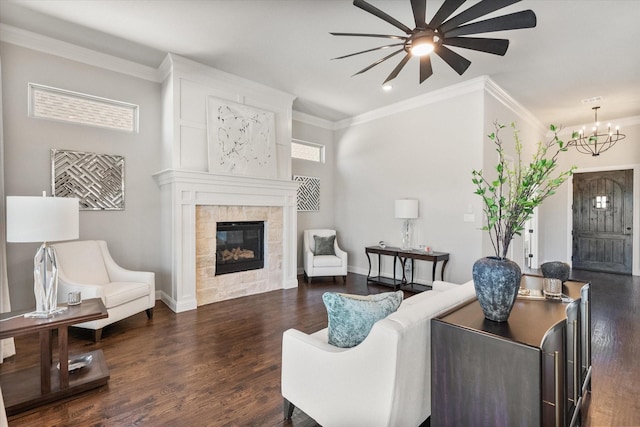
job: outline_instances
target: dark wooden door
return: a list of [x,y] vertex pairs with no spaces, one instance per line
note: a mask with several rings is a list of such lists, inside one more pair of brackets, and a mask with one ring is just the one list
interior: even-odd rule
[[573,250],[572,265],[574,269],[579,269],[627,274],[632,273],[632,246],[633,170],[621,170],[574,174],[573,179]]

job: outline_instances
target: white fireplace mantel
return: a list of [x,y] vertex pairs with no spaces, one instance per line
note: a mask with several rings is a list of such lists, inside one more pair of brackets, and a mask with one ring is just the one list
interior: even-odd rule
[[161,190],[162,244],[163,260],[168,267],[165,273],[170,275],[171,289],[169,294],[166,289],[161,291],[161,298],[173,311],[178,312],[196,309],[197,305],[196,292],[196,205],[229,206],[277,206],[283,208],[283,260],[281,289],[297,287],[297,219],[296,194],[298,183],[286,180],[261,178],[246,176],[217,174],[202,172],[168,169],[153,175]]

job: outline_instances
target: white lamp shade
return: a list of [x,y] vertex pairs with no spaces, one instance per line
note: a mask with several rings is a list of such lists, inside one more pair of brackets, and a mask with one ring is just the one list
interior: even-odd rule
[[418,200],[414,199],[401,199],[395,201],[395,218],[402,219],[414,219],[418,218]]
[[15,196],[8,196],[6,206],[7,242],[47,242],[77,239],[79,235],[79,202],[77,198],[37,197]]

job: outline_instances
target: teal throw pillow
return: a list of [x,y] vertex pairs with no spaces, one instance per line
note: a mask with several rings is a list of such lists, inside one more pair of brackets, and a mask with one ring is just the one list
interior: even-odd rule
[[398,291],[364,296],[329,292],[323,293],[323,298],[328,314],[328,343],[338,347],[347,348],[358,346],[367,336],[375,323],[397,310],[403,299],[403,291]]
[[334,243],[336,236],[334,235],[325,237],[314,235],[315,247],[314,255],[335,255]]

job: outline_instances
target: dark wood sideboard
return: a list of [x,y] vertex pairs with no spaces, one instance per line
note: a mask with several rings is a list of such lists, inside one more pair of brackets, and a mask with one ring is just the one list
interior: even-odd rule
[[[432,406],[431,425],[439,427],[468,425],[499,426],[570,426],[579,425],[583,398],[590,388],[591,365],[590,314],[590,287],[588,283],[568,281],[563,284],[564,302],[518,297],[508,322],[500,323],[485,320],[477,299],[432,320],[431,356],[432,360]],[[542,278],[524,275],[522,281],[522,287],[541,289]]]

